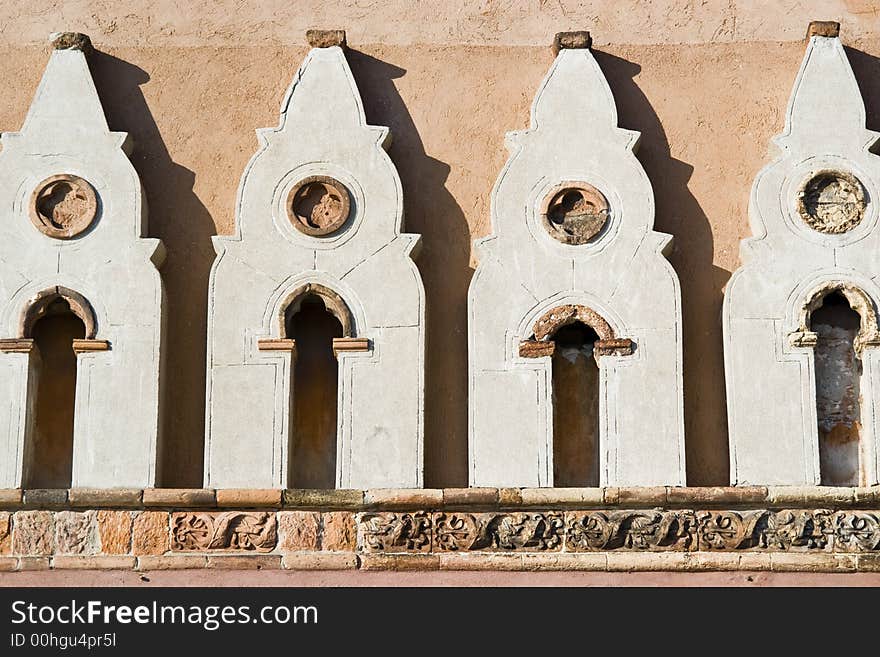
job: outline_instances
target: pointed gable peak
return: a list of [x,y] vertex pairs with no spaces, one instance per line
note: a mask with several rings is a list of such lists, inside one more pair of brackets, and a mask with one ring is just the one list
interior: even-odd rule
[[77,33],[56,33],[50,36],[53,50],[28,113],[22,132],[35,132],[65,130],[69,131],[105,133],[109,131],[103,109],[87,61],[87,55],[92,49],[88,36]]
[[776,141],[784,146],[794,143],[807,143],[819,139],[830,147],[864,142],[868,133],[865,127],[865,108],[862,96],[843,46],[839,37],[839,24],[830,22],[812,22],[808,30],[806,50],[789,102],[784,133]]
[[544,80],[533,104],[532,117],[533,128],[547,128],[563,130],[574,124],[585,124],[596,130],[604,132],[617,127],[617,110],[611,90],[591,51],[591,38],[589,32],[567,32],[556,35],[553,47],[556,58]]

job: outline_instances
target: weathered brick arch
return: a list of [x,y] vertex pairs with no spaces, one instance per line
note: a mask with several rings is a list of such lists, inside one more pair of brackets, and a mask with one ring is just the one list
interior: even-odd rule
[[353,315],[344,299],[337,293],[328,287],[317,283],[307,283],[290,292],[281,302],[277,318],[279,325],[279,336],[286,336],[286,320],[297,312],[303,301],[312,295],[321,299],[327,311],[335,317],[341,324],[343,337],[347,338],[354,337],[354,330],[355,324]]
[[37,322],[45,316],[50,306],[59,299],[67,302],[71,311],[83,322],[85,329],[85,339],[95,339],[97,332],[97,322],[93,308],[84,296],[68,288],[60,286],[56,286],[40,292],[33,297],[22,312],[19,325],[20,337],[25,338],[33,338],[33,331]]
[[553,338],[560,328],[578,322],[593,328],[599,338],[594,345],[594,356],[613,355],[632,355],[635,344],[631,339],[617,337],[612,327],[602,316],[592,309],[583,305],[567,304],[555,307],[540,316],[533,326],[533,335],[531,339],[523,341],[520,346],[520,355],[524,357],[538,357],[552,355],[555,348]]
[[837,292],[844,296],[852,309],[860,316],[860,329],[854,340],[854,349],[858,353],[867,346],[877,346],[880,342],[880,330],[878,326],[876,309],[872,300],[861,288],[854,284],[841,281],[827,281],[816,287],[808,294],[798,313],[798,329],[790,334],[790,341],[793,346],[806,347],[815,347],[817,340],[816,333],[811,329],[812,313],[821,306],[828,295]]

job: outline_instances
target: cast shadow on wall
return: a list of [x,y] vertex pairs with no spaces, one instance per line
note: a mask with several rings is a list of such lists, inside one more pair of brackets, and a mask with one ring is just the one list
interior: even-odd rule
[[[880,81],[880,58],[850,47],[843,46],[849,61],[865,104],[866,114],[866,127],[870,130],[880,132]],[[880,153],[880,142],[871,149],[875,153]]]
[[732,273],[713,264],[713,237],[708,217],[687,187],[694,167],[672,157],[664,128],[650,103],[633,79],[641,70],[640,65],[594,49],[593,53],[609,83],[618,106],[619,126],[641,132],[640,146],[637,155],[652,184],[656,203],[655,230],[674,235],[673,251],[668,257],[679,277],[682,296],[684,404],[687,481],[689,485],[727,485],[729,481],[729,455],[723,362],[721,312],[723,288]]
[[90,57],[90,66],[111,130],[128,131],[135,144],[130,158],[142,182],[148,209],[148,236],[162,239],[168,255],[161,271],[166,293],[166,327],[164,349],[164,429],[157,472],[159,485],[170,487],[202,487],[204,428],[205,353],[208,277],[215,256],[210,237],[216,233],[213,219],[193,190],[195,174],[172,160],[140,87],[151,79],[140,67],[95,50]]
[[345,54],[363,99],[367,121],[371,125],[387,126],[391,129],[392,141],[389,154],[399,173],[403,185],[405,231],[422,234],[422,249],[416,260],[426,291],[425,417],[424,451],[425,487],[467,486],[467,292],[473,272],[470,264],[471,235],[463,211],[445,185],[450,171],[449,165],[427,155],[416,126],[393,81],[405,74],[406,70],[350,48]]

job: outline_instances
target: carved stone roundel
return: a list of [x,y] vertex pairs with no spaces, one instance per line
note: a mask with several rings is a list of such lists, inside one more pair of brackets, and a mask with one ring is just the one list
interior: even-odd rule
[[822,170],[804,182],[798,194],[797,207],[799,215],[808,226],[817,231],[828,234],[839,234],[847,232],[857,226],[864,218],[866,206],[865,191],[860,181],[849,173],[831,170]]
[[288,194],[287,207],[288,218],[296,229],[310,236],[323,236],[331,234],[344,225],[350,214],[351,204],[350,194],[344,185],[336,179],[326,176],[310,176],[295,184]]
[[565,244],[579,245],[588,243],[601,232],[607,222],[609,214],[608,202],[600,191],[588,183],[564,183],[551,190],[544,199],[541,210],[541,219],[544,227],[553,238]]
[[94,221],[97,213],[97,196],[92,185],[82,178],[71,174],[58,174],[45,179],[35,188],[30,201],[29,216],[36,228],[48,236],[59,239],[65,239],[75,237],[89,228]]

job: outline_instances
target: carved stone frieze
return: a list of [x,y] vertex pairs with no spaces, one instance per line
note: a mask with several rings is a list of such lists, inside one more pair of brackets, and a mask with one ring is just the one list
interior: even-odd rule
[[670,511],[649,510],[645,511],[596,511],[572,513],[568,515],[566,544],[567,550],[586,551],[621,549],[644,550],[686,550],[696,543],[694,536],[696,523],[694,513],[690,511]]
[[880,516],[876,513],[858,511],[836,512],[830,521],[834,531],[834,550],[839,551],[851,552],[866,551],[880,550]]
[[699,539],[699,550],[736,550],[757,548],[770,550],[815,549],[821,550],[830,547],[832,530],[829,510],[783,510],[779,511],[757,510],[753,511],[706,511],[698,513]]
[[432,523],[430,515],[424,512],[408,513],[363,513],[358,516],[358,544],[364,552],[396,552],[405,551],[428,552],[431,548]]
[[558,550],[562,548],[564,525],[563,514],[554,512],[537,513],[438,513],[434,515],[435,546],[438,551],[474,551],[478,550],[517,551],[547,551]]
[[227,549],[266,552],[271,551],[276,547],[277,539],[276,514],[267,512],[246,512],[196,513],[181,512],[172,514],[171,523],[171,549],[179,551],[204,550],[220,550]]

